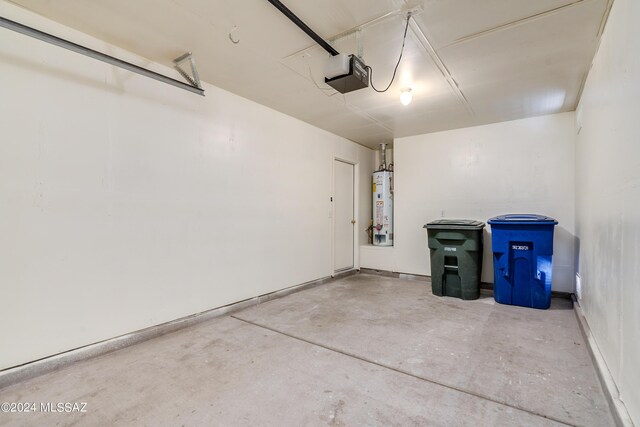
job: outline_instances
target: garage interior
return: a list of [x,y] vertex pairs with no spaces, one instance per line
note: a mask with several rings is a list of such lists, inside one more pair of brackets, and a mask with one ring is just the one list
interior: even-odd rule
[[[640,126],[640,39],[634,26],[640,19],[640,3],[633,0],[347,0],[305,1],[99,0],[0,0],[0,284],[1,288],[0,425],[512,425],[631,426],[640,424]],[[488,219],[510,213],[533,213],[555,218],[550,308],[541,309],[497,303],[495,228]],[[435,265],[424,224],[445,218],[463,218],[483,222],[478,300],[434,295]],[[388,223],[377,224],[376,172],[390,180]]]

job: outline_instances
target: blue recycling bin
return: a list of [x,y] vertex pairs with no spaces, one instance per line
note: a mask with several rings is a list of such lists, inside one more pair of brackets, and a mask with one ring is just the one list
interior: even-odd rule
[[555,225],[559,223],[554,219],[546,216],[530,214],[510,214],[494,217],[489,220],[492,232],[492,243],[494,270],[494,298],[498,303],[543,309],[549,309],[551,297],[552,273],[553,237]]

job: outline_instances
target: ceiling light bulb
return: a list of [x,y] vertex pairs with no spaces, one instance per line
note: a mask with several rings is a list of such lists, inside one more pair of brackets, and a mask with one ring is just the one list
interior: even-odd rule
[[412,89],[410,88],[405,88],[401,90],[400,100],[402,104],[406,106],[407,105],[411,103],[412,99]]

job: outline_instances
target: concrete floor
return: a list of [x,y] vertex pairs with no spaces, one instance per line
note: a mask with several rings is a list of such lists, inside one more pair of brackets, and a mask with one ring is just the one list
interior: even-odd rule
[[432,296],[427,283],[361,274],[278,299],[62,369],[0,390],[0,402],[87,402],[86,413],[44,413],[0,414],[0,425],[220,425],[280,426],[319,425],[342,426],[503,425],[561,425],[608,426],[614,424],[569,301],[555,299],[550,310],[544,311],[495,304],[489,294],[473,302]]

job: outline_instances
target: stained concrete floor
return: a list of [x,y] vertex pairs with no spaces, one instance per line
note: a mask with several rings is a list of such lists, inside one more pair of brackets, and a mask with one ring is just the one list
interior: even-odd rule
[[568,300],[554,300],[550,310],[544,311],[495,304],[489,294],[474,302],[433,296],[425,282],[358,274],[216,319],[56,371],[0,390],[0,402],[87,402],[86,413],[0,413],[0,425],[143,425],[298,426],[302,425],[359,426],[454,426],[563,425],[608,426],[614,423],[573,312]]

